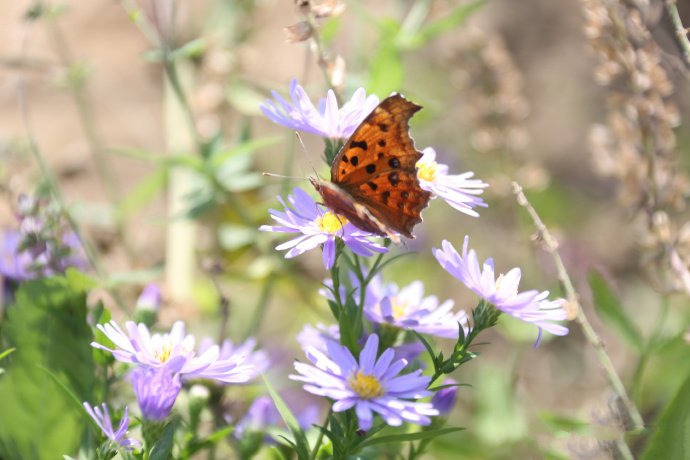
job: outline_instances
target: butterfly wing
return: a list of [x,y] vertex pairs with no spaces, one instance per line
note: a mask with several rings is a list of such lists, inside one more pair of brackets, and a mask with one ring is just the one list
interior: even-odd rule
[[427,205],[431,194],[421,189],[417,176],[416,164],[423,154],[417,150],[409,133],[409,120],[421,107],[409,101],[399,94],[393,94],[380,103],[363,121],[344,145],[334,160],[331,171],[331,181],[350,196],[355,202],[365,206],[371,215],[388,229],[398,232],[409,238],[413,238],[411,232],[413,227],[422,220],[420,213]]

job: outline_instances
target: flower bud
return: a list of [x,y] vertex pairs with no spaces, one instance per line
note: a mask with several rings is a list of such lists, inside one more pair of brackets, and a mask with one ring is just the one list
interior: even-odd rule
[[[455,405],[458,387],[456,385],[438,390],[432,398],[433,407],[438,410],[441,416],[447,416]],[[457,382],[451,378],[447,378],[442,385],[455,385]]]

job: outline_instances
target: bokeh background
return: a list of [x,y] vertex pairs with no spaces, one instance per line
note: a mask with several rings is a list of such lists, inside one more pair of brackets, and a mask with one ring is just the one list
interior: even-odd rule
[[[314,173],[328,174],[322,159],[323,141],[303,134],[304,150],[291,132],[264,119],[258,106],[274,89],[284,95],[295,77],[316,101],[328,89],[313,50],[305,43],[289,43],[283,28],[301,20],[291,0],[210,0],[172,3],[163,1],[78,0],[35,4],[16,1],[0,3],[0,147],[1,223],[12,228],[17,194],[32,192],[43,179],[28,146],[32,135],[55,175],[73,214],[97,249],[107,274],[125,281],[116,287],[131,305],[144,282],[160,281],[166,295],[160,323],[183,319],[193,332],[241,339],[253,333],[279,363],[270,374],[278,386],[287,387],[292,358],[302,356],[294,337],[305,323],[329,322],[329,310],[317,291],[325,274],[317,252],[286,262],[273,249],[277,237],[256,232],[258,226],[269,221],[267,209],[278,205],[276,198]],[[411,122],[417,147],[433,146],[454,172],[472,171],[491,185],[484,195],[489,205],[477,220],[455,212],[439,200],[426,210],[415,241],[398,250],[419,252],[394,264],[385,276],[401,285],[422,278],[428,291],[469,310],[475,299],[437,265],[429,250],[446,238],[458,246],[467,233],[482,257],[494,257],[500,272],[520,265],[525,288],[549,289],[562,296],[552,260],[533,239],[534,225],[512,195],[511,181],[517,180],[560,243],[560,250],[587,313],[646,419],[654,421],[690,370],[683,334],[689,322],[687,295],[663,293],[648,275],[655,267],[645,244],[648,231],[639,219],[640,208],[620,198],[621,182],[600,172],[590,141],[592,125],[606,123],[610,88],[597,83],[598,62],[585,31],[587,2],[571,0],[491,0],[478,5],[466,19],[417,44],[393,39],[397,27],[413,29],[458,11],[462,1],[347,1],[344,12],[321,23],[325,48],[344,62],[342,92],[348,96],[360,85],[382,97],[397,90],[425,108]],[[567,337],[546,339],[535,349],[536,331],[506,317],[485,338],[480,357],[453,377],[472,386],[462,388],[452,420],[467,430],[435,441],[430,458],[609,458],[607,444],[619,430],[616,402],[593,351],[574,322]],[[256,141],[218,183],[170,158],[197,156],[189,125],[170,86],[154,46],[128,9],[135,6],[156,18],[175,49],[183,46],[178,67],[198,138],[207,141],[220,133],[227,150],[249,139]],[[644,4],[645,21],[660,51],[660,62],[675,90],[667,97],[678,109],[680,122],[688,119],[687,69],[667,14],[659,0]],[[667,340],[640,366],[640,354],[595,311],[587,279],[594,270],[608,282],[626,314],[645,337],[654,332]],[[675,130],[674,165],[681,173],[687,165],[688,133],[680,124]],[[25,17],[37,4],[49,10],[49,19],[31,22]],[[229,300],[229,321],[220,321],[221,297]],[[261,171],[296,176],[294,180],[259,176]],[[670,215],[677,228],[685,222],[682,209]],[[690,17],[690,2],[678,2],[682,17]],[[661,326],[655,329],[664,301],[670,304]],[[132,311],[113,310],[116,318],[127,318]],[[639,452],[643,438],[631,442]]]

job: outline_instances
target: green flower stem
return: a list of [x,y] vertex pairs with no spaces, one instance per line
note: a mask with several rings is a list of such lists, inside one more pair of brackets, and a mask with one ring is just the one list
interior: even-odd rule
[[607,353],[603,342],[591,325],[580,304],[578,296],[557,249],[558,244],[524,194],[522,188],[517,182],[513,182],[513,191],[519,204],[525,208],[532,219],[543,242],[547,251],[552,257],[555,263],[560,281],[564,288],[570,309],[575,311],[574,318],[581,328],[588,342],[594,349],[598,359],[614,391],[623,403],[627,411],[627,415],[632,423],[633,430],[640,431],[644,429],[644,421],[634,402],[630,399],[621,379],[611,359]]
[[[316,459],[319,450],[325,433],[321,430],[319,430],[319,434],[314,445],[310,458],[312,460]],[[331,404],[327,413],[323,423],[323,428],[327,428],[328,423],[333,412]]]

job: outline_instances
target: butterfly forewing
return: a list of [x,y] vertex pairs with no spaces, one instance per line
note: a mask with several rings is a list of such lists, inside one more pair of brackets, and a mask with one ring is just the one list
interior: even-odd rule
[[[425,208],[430,198],[430,193],[422,190],[417,179],[416,164],[423,154],[415,149],[413,140],[409,135],[409,120],[413,114],[421,108],[398,94],[393,94],[380,103],[364,120],[344,145],[334,160],[331,171],[331,181],[351,198],[354,204],[362,205],[370,215],[365,220],[374,221],[390,235],[392,229],[412,239],[411,229],[422,220],[420,214],[421,210]],[[366,230],[372,224],[350,219],[353,224]]]

